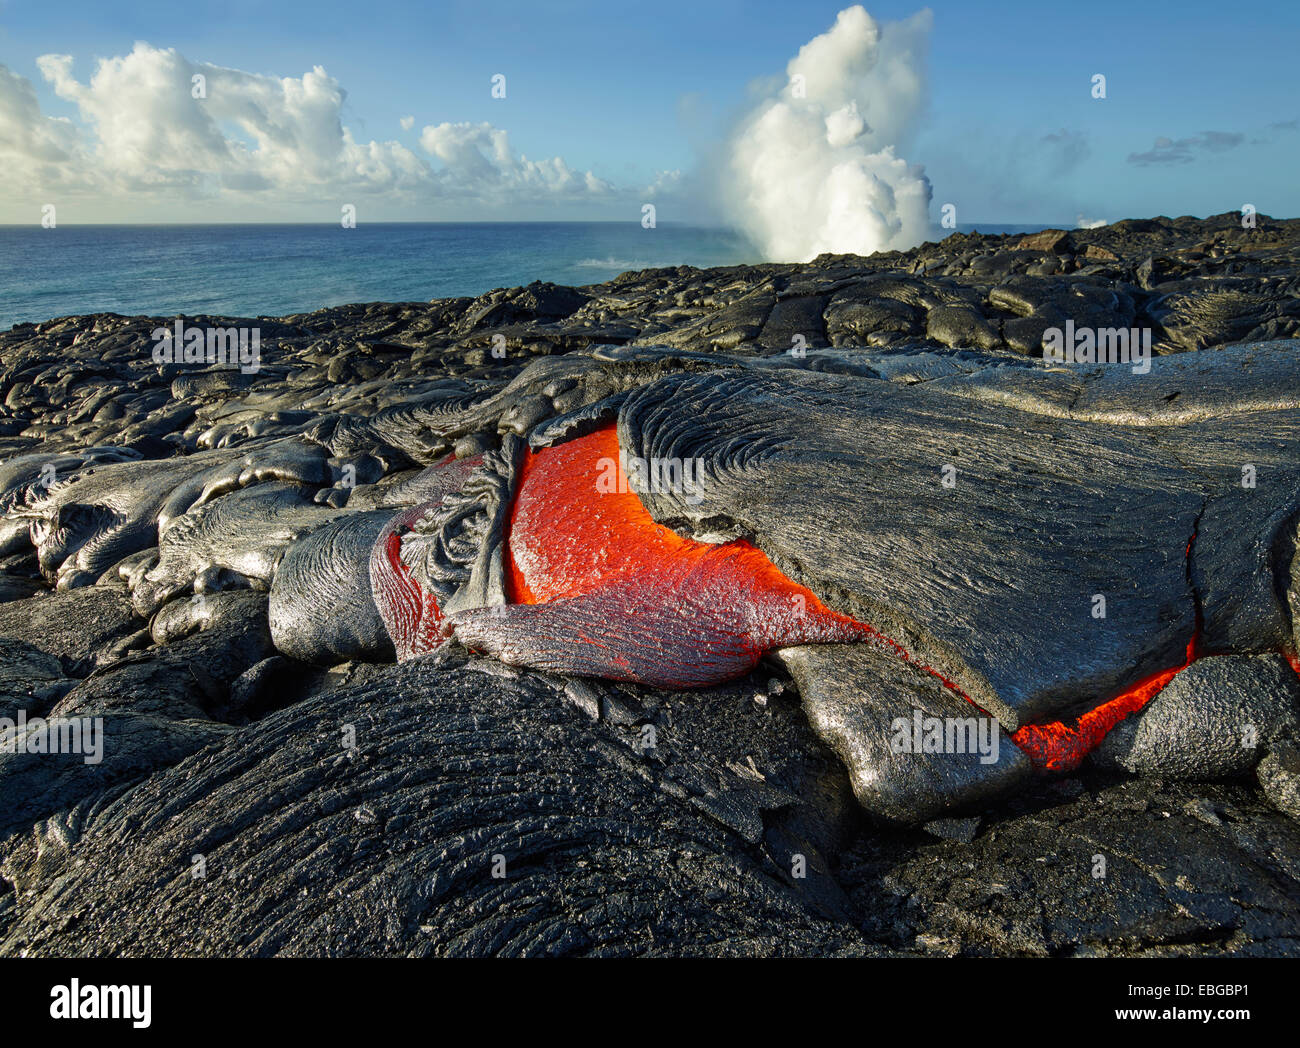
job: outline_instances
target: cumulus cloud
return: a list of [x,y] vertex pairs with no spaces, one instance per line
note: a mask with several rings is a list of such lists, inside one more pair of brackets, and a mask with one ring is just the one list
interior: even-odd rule
[[840,12],[832,28],[805,44],[787,66],[784,84],[771,84],[730,136],[723,173],[723,194],[732,220],[772,260],[804,261],[824,252],[868,253],[914,246],[929,234],[930,185],[921,167],[911,165],[897,153],[899,142],[915,121],[925,99],[924,54],[932,19],[928,10],[901,22],[880,24],[859,5]]
[[531,161],[524,155],[515,153],[509,142],[508,133],[489,124],[462,122],[425,126],[420,135],[421,146],[440,163],[439,175],[449,190],[480,194],[498,194],[513,198],[521,192],[563,196],[601,195],[613,192],[613,186],[592,174],[575,172],[559,157],[541,161]]
[[399,122],[402,129],[409,132],[414,126],[416,117],[408,115],[401,118]]
[[319,66],[297,78],[279,78],[190,61],[174,49],[161,49],[139,42],[128,55],[101,60],[85,84],[73,77],[71,55],[42,55],[37,66],[60,98],[75,104],[89,137],[84,154],[127,189],[285,189],[312,186],[385,189],[420,181],[422,163],[400,143],[356,142],[339,117],[346,95],[340,85]]
[[30,82],[0,64],[0,168],[7,173],[6,177],[16,182],[37,182],[57,180],[61,166],[70,162],[78,152],[77,133],[72,121],[43,116],[35,92]]
[[674,169],[656,172],[652,182],[643,189],[641,195],[647,199],[652,200],[674,196],[682,193],[689,183],[689,178],[679,169]]
[[[512,203],[607,193],[610,187],[591,173],[574,172],[559,158],[535,162],[513,152],[505,132],[488,125],[439,125],[423,129],[421,143],[437,164],[395,141],[357,141],[341,119],[347,92],[320,65],[298,77],[273,77],[190,60],[175,50],[138,43],[128,55],[99,60],[87,82],[76,79],[71,55],[43,55],[36,64],[58,97],[76,106],[81,124],[42,115],[32,84],[0,65],[0,189],[9,192],[56,189],[111,194],[146,193],[184,198],[229,194],[287,200],[308,200],[343,194],[388,194],[405,199],[461,198],[479,193],[496,201],[507,195]],[[407,131],[414,127],[413,116],[400,121]]]

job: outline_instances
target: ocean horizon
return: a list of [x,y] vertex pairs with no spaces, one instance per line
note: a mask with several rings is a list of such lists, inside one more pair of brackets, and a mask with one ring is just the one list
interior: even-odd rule
[[[607,282],[623,272],[686,265],[702,268],[761,263],[763,257],[743,235],[731,229],[664,222],[649,230],[634,222],[432,222],[424,223],[365,223],[349,230],[335,224],[113,224],[0,226],[0,330],[63,316],[105,312],[157,316],[207,314],[243,317],[280,316],[357,302],[418,301],[483,294],[494,289],[539,281],[578,286]],[[956,232],[1024,233],[1063,226],[975,223],[958,226]],[[940,240],[955,231],[934,228],[932,239]]]

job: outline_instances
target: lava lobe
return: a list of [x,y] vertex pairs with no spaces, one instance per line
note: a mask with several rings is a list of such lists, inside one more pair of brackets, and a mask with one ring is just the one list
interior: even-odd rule
[[[812,591],[788,579],[762,551],[743,539],[715,545],[688,539],[654,522],[633,489],[598,483],[620,456],[616,428],[611,424],[572,441],[525,455],[509,521],[505,588],[512,605],[546,607],[581,601],[587,609],[583,622],[597,623],[640,612],[645,633],[642,644],[654,648],[656,627],[670,621],[674,641],[664,645],[651,673],[619,648],[617,637],[581,628],[564,637],[547,636],[548,643],[590,649],[581,666],[614,679],[631,679],[666,687],[691,687],[715,682],[747,672],[770,649],[791,645],[858,641],[882,644],[942,680],[946,686],[971,701],[955,684],[911,657],[903,648],[870,625],[829,609]],[[1070,723],[1024,725],[1012,738],[1040,770],[1067,771],[1076,767],[1115,725],[1151,700],[1193,657],[1190,643],[1186,663],[1149,677]],[[698,647],[699,659],[683,648],[678,619],[710,634]],[[546,618],[535,618],[519,627],[536,637],[549,631]],[[556,619],[557,628],[571,626],[572,620]]]

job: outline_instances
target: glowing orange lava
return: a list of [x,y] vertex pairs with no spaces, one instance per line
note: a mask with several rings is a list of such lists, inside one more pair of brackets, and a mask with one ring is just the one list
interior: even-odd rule
[[1035,766],[1045,770],[1067,772],[1075,769],[1089,752],[1097,747],[1109,732],[1129,715],[1140,710],[1166,686],[1174,677],[1191,663],[1194,642],[1189,642],[1187,659],[1181,666],[1151,675],[1118,696],[1083,714],[1072,727],[1060,722],[1024,726],[1012,735],[1012,741],[1027,754]]
[[[749,602],[752,614],[735,620],[761,624],[738,643],[752,648],[754,663],[767,649],[792,644],[874,639],[883,641],[970,702],[970,697],[936,671],[915,661],[903,648],[868,625],[829,609],[809,590],[789,580],[761,550],[742,540],[715,546],[685,538],[654,522],[619,466],[619,448],[615,426],[610,425],[572,441],[525,456],[510,520],[506,574],[509,599],[518,604],[539,604],[591,594],[610,586],[653,587],[672,594],[687,586],[705,587],[736,602]],[[1011,738],[1042,770],[1067,771],[1075,768],[1115,725],[1147,704],[1194,657],[1194,640],[1182,665],[1152,675],[1069,724],[1058,722],[1023,726]],[[599,480],[613,476],[618,480],[601,490]]]
[[743,540],[716,545],[690,540],[654,522],[621,471],[616,430],[611,425],[569,442],[526,456],[521,468],[507,536],[506,596],[516,604],[540,604],[585,596],[617,586],[698,605],[703,593],[715,608],[723,604],[744,605],[744,613],[734,616],[742,645],[751,641],[755,660],[780,641],[787,644],[855,640],[878,636],[872,628],[828,608],[809,590],[790,581],[758,548]]

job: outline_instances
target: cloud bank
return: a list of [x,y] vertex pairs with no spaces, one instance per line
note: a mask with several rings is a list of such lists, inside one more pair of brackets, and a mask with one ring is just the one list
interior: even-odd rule
[[898,145],[918,116],[925,99],[924,56],[932,19],[928,9],[904,21],[881,25],[859,5],[841,11],[831,29],[804,45],[787,66],[785,84],[772,84],[731,133],[722,173],[722,195],[733,223],[747,234],[769,260],[806,261],[823,252],[862,253],[913,247],[929,235],[930,185],[921,167],[912,165],[897,154]]
[[[378,194],[400,201],[473,201],[485,206],[607,197],[615,188],[590,172],[573,171],[560,157],[534,161],[514,150],[506,132],[487,124],[441,124],[424,127],[419,137],[422,154],[397,141],[357,141],[342,119],[346,92],[320,65],[299,77],[276,77],[191,61],[177,51],[138,43],[128,55],[99,60],[88,82],[75,79],[71,55],[43,55],[36,61],[42,76],[59,98],[75,105],[81,124],[42,114],[32,83],[0,65],[0,195],[38,194],[43,200],[60,194],[93,195],[108,199],[139,195],[185,200],[206,197],[312,202]],[[414,117],[400,121],[405,131],[415,127]]]

